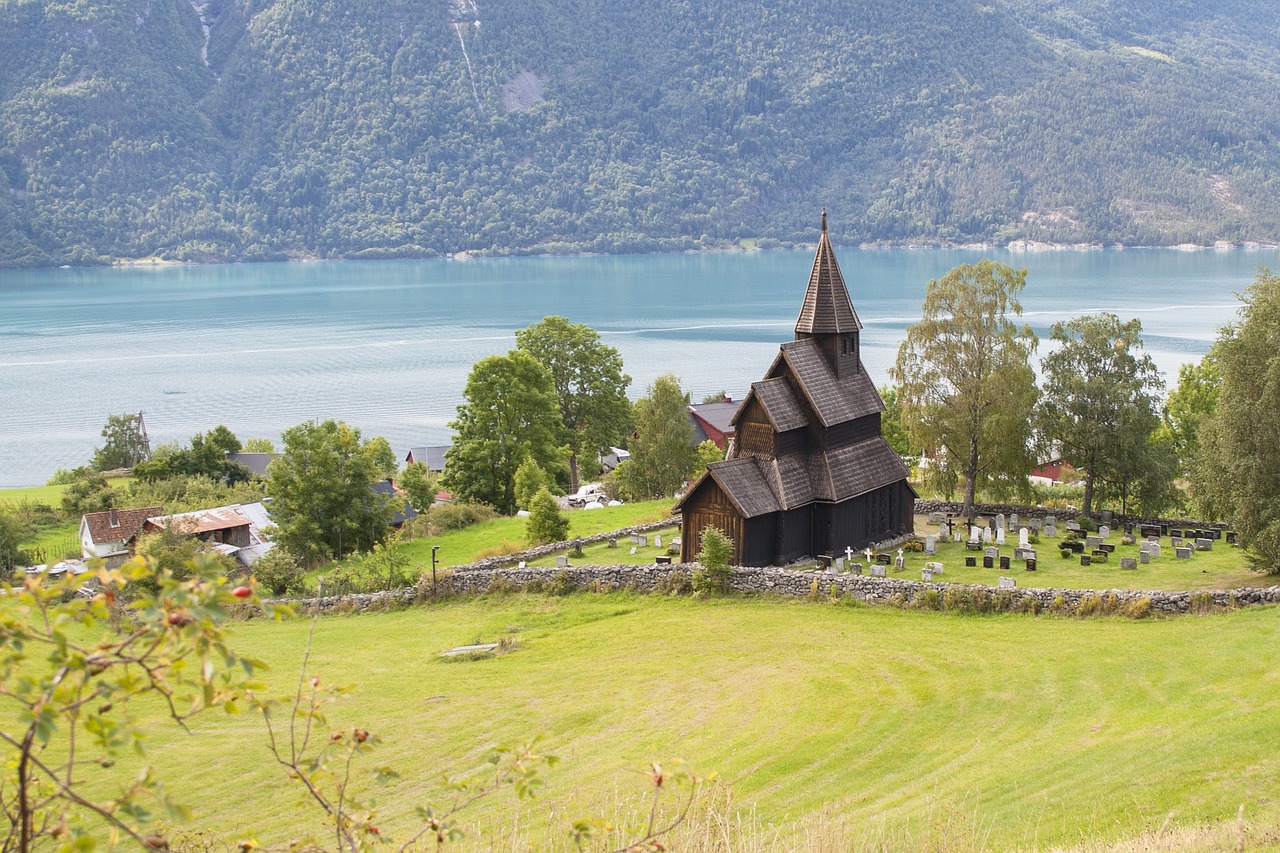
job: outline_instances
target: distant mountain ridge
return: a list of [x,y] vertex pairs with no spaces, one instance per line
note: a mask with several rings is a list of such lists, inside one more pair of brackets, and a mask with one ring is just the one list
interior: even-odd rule
[[450,252],[635,251],[712,247],[747,238],[813,240],[817,208],[829,208],[833,233],[843,242],[948,243],[1031,241],[1147,245],[1280,242],[1280,5],[1259,0],[1161,2],[1100,0],[879,0],[779,3],[774,0],[428,0],[0,0],[0,265],[21,266],[156,256],[186,260],[428,256]]

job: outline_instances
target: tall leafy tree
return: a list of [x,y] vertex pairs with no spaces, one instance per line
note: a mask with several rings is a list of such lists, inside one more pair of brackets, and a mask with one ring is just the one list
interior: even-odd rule
[[[1142,352],[1141,323],[1136,319],[1124,322],[1109,312],[1054,324],[1052,337],[1059,347],[1042,360],[1045,386],[1038,418],[1044,438],[1059,447],[1063,457],[1085,476],[1083,511],[1092,511],[1095,488],[1104,483],[1109,493],[1124,500],[1135,487],[1157,473],[1167,482],[1172,476],[1171,464],[1153,468],[1162,455],[1152,437],[1160,422],[1157,405],[1164,386],[1151,355]],[[1143,488],[1149,491],[1161,485],[1148,481]]]
[[283,451],[269,466],[268,493],[272,500],[270,510],[272,519],[278,529],[276,540],[311,564],[360,549],[367,549],[387,535],[392,510],[386,498],[373,492],[371,485],[380,476],[358,430],[341,422],[327,420],[319,424],[307,422],[286,430],[282,435]]
[[921,321],[910,325],[891,375],[898,384],[903,416],[913,443],[932,452],[933,476],[944,486],[962,476],[965,482],[964,513],[972,517],[976,488],[988,482],[1024,477],[1031,466],[1029,417],[1038,398],[1030,357],[1038,342],[1029,326],[1016,324],[1010,317],[1022,316],[1018,296],[1025,287],[1026,272],[987,259],[973,265],[962,265],[928,283]]
[[461,500],[488,503],[506,515],[516,511],[515,474],[521,463],[530,458],[545,471],[553,471],[564,466],[559,442],[562,426],[551,376],[537,359],[518,348],[505,355],[488,357],[475,364],[464,390],[464,402],[458,407],[456,420],[449,425],[457,432],[448,454],[442,483]]
[[1213,414],[1219,393],[1221,379],[1215,356],[1211,352],[1197,364],[1183,364],[1179,371],[1178,384],[1169,394],[1164,407],[1159,436],[1169,447],[1176,460],[1179,474],[1185,476],[1190,474],[1198,451],[1200,426]]
[[699,454],[693,442],[694,431],[688,415],[689,395],[682,391],[678,379],[668,373],[656,379],[647,392],[635,405],[635,432],[629,444],[630,458],[619,465],[613,474],[620,492],[630,500],[670,497],[698,472]]
[[1275,439],[1280,416],[1280,275],[1264,268],[1246,292],[1237,323],[1223,329],[1212,351],[1221,377],[1215,411],[1202,427],[1192,486],[1198,502],[1230,519],[1256,568],[1272,573],[1280,572],[1280,443]]
[[131,468],[135,465],[150,458],[150,450],[143,425],[142,413],[109,416],[101,434],[104,440],[104,445],[96,450],[93,459],[93,467],[99,471],[106,471],[122,468]]
[[630,426],[631,408],[625,392],[631,380],[623,371],[623,361],[617,350],[601,341],[598,332],[584,324],[574,324],[560,316],[547,316],[542,320],[516,333],[517,347],[536,358],[549,372],[555,391],[563,426],[560,442],[569,447],[570,490],[578,489],[581,467],[597,473],[600,454],[624,438]]
[[415,461],[404,468],[397,481],[400,488],[406,492],[410,506],[419,512],[425,511],[434,501],[438,486],[436,477],[422,461]]

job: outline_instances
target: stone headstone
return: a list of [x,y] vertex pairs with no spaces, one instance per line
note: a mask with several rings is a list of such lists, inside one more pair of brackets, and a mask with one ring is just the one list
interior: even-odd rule
[[638,549],[634,544],[631,548],[629,553],[632,555],[636,554]]
[[1085,547],[1091,549],[1097,549],[1102,545],[1103,541],[1101,537],[1092,535],[1086,536]]
[[946,540],[948,537],[948,526],[945,522],[939,525],[937,535],[939,539]]
[[1004,529],[1006,526],[1006,519],[1004,513],[998,513],[995,517],[995,521],[997,529]]
[[1090,554],[1092,561],[1098,563],[1103,563],[1108,562],[1109,556],[1109,552],[1102,549],[1094,549]]
[[886,567],[878,564],[870,565],[870,575],[873,577],[885,578],[887,575]]
[[922,568],[922,581],[928,582],[932,582],[933,578],[933,571],[927,567]]
[[1198,550],[1207,551],[1212,550],[1213,542],[1212,538],[1206,538],[1202,537],[1195,540],[1196,549]]
[[1025,527],[1021,527],[1019,530],[1019,547],[1025,547],[1029,545],[1029,530]]
[[1028,523],[1030,528],[1037,533],[1041,532],[1043,525],[1042,520],[1037,518],[1031,518]]
[[890,554],[886,553],[877,553],[875,556],[876,563],[887,566],[892,564],[892,558]]
[[1090,555],[1086,554],[1080,554],[1080,566],[1087,566],[1091,565],[1091,559]]
[[931,512],[928,518],[929,523],[945,523],[946,517],[944,513],[940,511]]
[[1016,578],[1009,576],[1002,576],[998,578],[998,588],[1003,589],[1011,589],[1016,588]]
[[1140,526],[1140,532],[1143,538],[1160,537],[1160,529],[1158,525],[1144,525],[1146,524]]
[[1037,571],[1037,560],[1034,558],[1030,558],[1025,561],[1025,571]]
[[1053,515],[1049,515],[1044,518],[1044,523],[1046,528],[1056,527],[1057,523],[1057,518]]
[[647,535],[640,535],[638,538],[638,545],[642,547],[648,547],[648,539]]
[[1139,552],[1138,561],[1142,564],[1149,564],[1151,559],[1151,552],[1143,550]]
[[1002,527],[997,529],[995,541],[998,546],[1002,546],[1006,544],[1006,529]]
[[929,535],[925,537],[924,552],[927,555],[932,555],[936,554],[937,543],[938,537],[934,535]]
[[1019,515],[1016,513],[1011,513],[1009,523],[1010,528],[1016,528],[1019,524]]
[[661,548],[663,546],[662,539],[661,535],[655,535],[654,540],[655,547]]
[[1098,531],[1098,536],[1103,539],[1107,539],[1111,532],[1109,527],[1105,524],[1099,526]]
[[863,571],[863,563],[852,563],[852,573],[856,575],[862,575]]
[[895,568],[898,570],[903,570],[905,567],[905,561],[903,556],[899,556],[895,558]]
[[846,559],[843,557],[837,557],[833,564],[835,571],[843,573],[846,569]]
[[983,568],[994,568],[995,564],[995,559],[990,556],[983,556]]
[[1226,542],[1230,545],[1237,545],[1237,533],[1234,531],[1225,531]]
[[1181,560],[1190,560],[1192,556],[1192,549],[1188,547],[1175,547],[1175,558]]
[[1183,530],[1179,528],[1170,528],[1169,532],[1169,536],[1181,539],[1183,536]]
[[963,532],[958,526],[953,533],[953,541],[958,543],[963,541]]
[[982,533],[982,540],[984,544],[991,543],[993,539],[992,532],[990,528],[983,528]]
[[989,557],[995,559],[999,557],[999,548],[992,546],[994,547],[988,547],[984,549],[984,556]]
[[1074,532],[1080,532],[1082,528],[1078,523],[1073,520],[1066,521],[1065,528],[1068,530]]
[[1045,519],[1044,531],[1047,536],[1056,537],[1057,535],[1056,519],[1051,516]]
[[975,525],[970,527],[969,541],[981,541],[982,530],[977,526]]
[[670,543],[672,547],[678,548],[682,545],[681,538],[679,535],[673,537]]
[[1113,544],[1104,542],[1098,546],[1100,550],[1107,552],[1109,554],[1114,553],[1116,546]]
[[608,540],[608,548],[617,548],[617,540],[612,538]]
[[516,566],[520,569],[523,569],[527,567],[527,562],[522,560],[518,562],[518,566]]
[[633,532],[630,536],[631,541],[633,545],[639,545],[639,534]]
[[1183,539],[1179,536],[1171,536],[1171,544],[1175,549],[1183,546]]
[[965,567],[977,567],[976,558],[972,556],[965,556]]
[[569,561],[567,556],[561,555],[556,557],[556,564],[557,568],[567,568],[569,565]]
[[1103,510],[1101,514],[1101,519],[1103,523],[1109,526],[1111,525],[1113,518],[1113,514],[1111,510]]
[[1002,556],[999,560],[999,566],[1001,570],[1009,570],[1011,563],[1009,556]]
[[1016,548],[1014,555],[1014,559],[1020,561],[1030,559],[1035,559],[1037,556],[1037,551],[1032,548]]
[[932,570],[935,575],[943,574],[943,564],[939,562],[928,562],[925,567]]
[[1132,535],[1134,532],[1134,523],[1126,522],[1123,527],[1124,531],[1126,535]]
[[1123,570],[1137,569],[1137,559],[1133,557],[1122,557],[1120,560],[1120,568]]

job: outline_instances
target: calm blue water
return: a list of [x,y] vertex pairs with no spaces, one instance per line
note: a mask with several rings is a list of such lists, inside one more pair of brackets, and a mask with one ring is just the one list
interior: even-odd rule
[[[810,251],[442,261],[388,261],[0,272],[0,487],[40,484],[57,468],[87,462],[108,414],[143,410],[153,443],[184,440],[221,422],[242,437],[278,437],[281,430],[310,418],[342,418],[369,435],[385,435],[402,457],[410,446],[443,443],[472,363],[514,345],[513,331],[552,313],[595,327],[623,356],[637,397],[657,375],[673,371],[695,399],[724,388],[737,398],[768,368],[780,342],[790,339],[812,260]],[[1275,265],[1275,251],[1112,250],[1028,252],[844,248],[837,253],[864,329],[863,358],[876,382],[885,382],[906,325],[918,317],[926,283],[957,264],[989,257],[1029,269],[1024,315],[1044,339],[1053,322],[1101,309],[1142,320],[1148,349],[1168,375],[1206,352],[1220,326],[1232,320],[1242,291],[1259,264]]]

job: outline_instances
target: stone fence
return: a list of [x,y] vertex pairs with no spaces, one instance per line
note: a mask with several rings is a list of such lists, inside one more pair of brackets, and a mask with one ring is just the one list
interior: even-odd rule
[[[1131,615],[1196,613],[1219,609],[1280,603],[1280,586],[1203,592],[1107,591],[1043,588],[995,588],[983,585],[915,581],[891,577],[883,578],[823,571],[764,568],[736,568],[731,571],[730,588],[734,592],[799,597],[817,595],[846,597],[864,602],[933,609],[998,610],[1076,614],[1113,612]],[[479,568],[472,566],[444,573],[439,580],[441,595],[478,595],[489,591],[544,590],[551,586],[564,590],[656,592],[660,590],[687,589],[696,564],[661,565],[575,566],[567,568]],[[430,583],[416,587],[377,593],[295,600],[291,602],[304,611],[361,611],[430,600]]]

